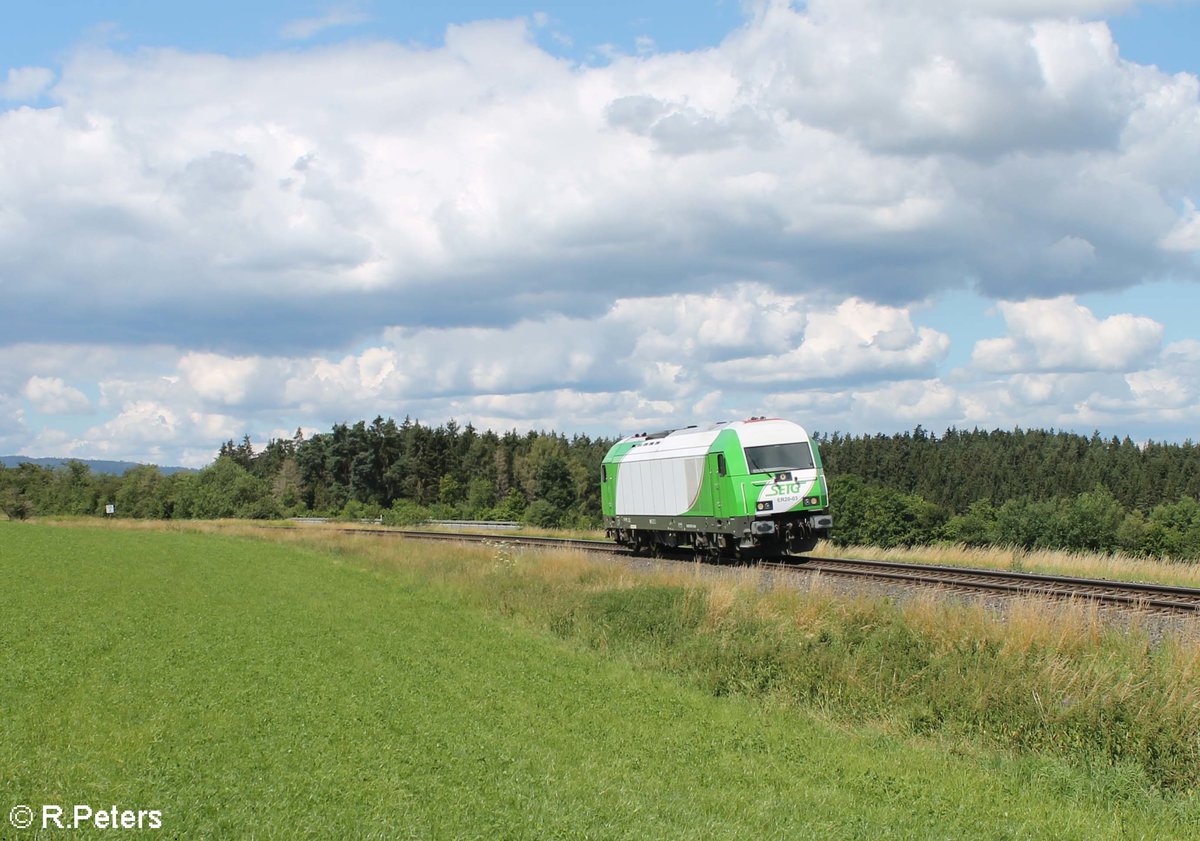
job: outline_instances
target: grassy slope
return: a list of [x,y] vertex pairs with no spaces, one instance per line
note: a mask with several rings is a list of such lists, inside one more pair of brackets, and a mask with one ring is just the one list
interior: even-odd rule
[[0,821],[14,803],[162,808],[165,826],[155,837],[563,837],[1056,837],[1185,836],[1197,827],[1194,805],[1129,791],[1116,778],[1082,773],[1050,760],[951,755],[930,744],[877,734],[845,732],[794,713],[774,713],[750,701],[714,697],[476,612],[403,572],[365,573],[353,558],[216,536],[0,524],[0,807]]

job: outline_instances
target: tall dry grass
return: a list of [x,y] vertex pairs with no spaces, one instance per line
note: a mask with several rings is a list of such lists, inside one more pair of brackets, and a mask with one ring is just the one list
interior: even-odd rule
[[1200,587],[1200,563],[1168,562],[1151,558],[1117,554],[1083,553],[1054,550],[1029,550],[1019,547],[968,547],[960,545],[937,545],[886,549],[869,546],[837,546],[823,540],[814,551],[814,555],[900,562],[1009,570],[1081,577]]

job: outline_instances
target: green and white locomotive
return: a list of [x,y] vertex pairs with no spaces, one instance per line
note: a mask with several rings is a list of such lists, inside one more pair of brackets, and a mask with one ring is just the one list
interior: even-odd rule
[[610,449],[602,463],[601,502],[608,536],[640,553],[691,546],[699,556],[749,558],[791,555],[809,551],[832,530],[828,489],[818,449],[801,426],[786,420],[757,418],[634,435],[620,440]]

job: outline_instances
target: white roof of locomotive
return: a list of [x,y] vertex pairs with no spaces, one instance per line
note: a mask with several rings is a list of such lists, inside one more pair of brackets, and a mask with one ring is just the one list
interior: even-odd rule
[[660,458],[674,458],[704,455],[722,430],[731,429],[736,431],[743,447],[809,441],[806,431],[796,423],[780,419],[751,419],[743,421],[723,422],[674,430],[662,437],[648,438],[643,434],[625,437],[620,443],[631,442],[638,444],[620,460],[625,461],[636,461]]

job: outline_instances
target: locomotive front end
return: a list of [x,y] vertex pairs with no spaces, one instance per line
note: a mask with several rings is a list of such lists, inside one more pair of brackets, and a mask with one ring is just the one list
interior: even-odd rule
[[776,419],[750,419],[739,431],[744,450],[748,479],[746,498],[753,501],[753,522],[750,530],[756,544],[777,550],[782,554],[798,554],[811,551],[820,539],[828,536],[832,528],[828,489],[818,449],[801,426],[790,422]]

